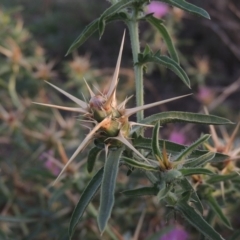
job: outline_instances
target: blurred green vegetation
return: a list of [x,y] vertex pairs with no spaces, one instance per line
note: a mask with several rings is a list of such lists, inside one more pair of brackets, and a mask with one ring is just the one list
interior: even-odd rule
[[[32,104],[36,102],[72,105],[67,100],[51,89],[43,80],[53,81],[72,94],[81,98],[85,92],[83,76],[91,83],[97,80],[100,87],[111,76],[124,26],[120,24],[108,26],[105,34],[100,42],[97,34],[73,55],[64,58],[67,49],[83,28],[106,8],[108,2],[96,0],[71,0],[67,1],[53,0],[36,1],[28,0],[2,0],[0,7],[0,166],[1,170],[0,187],[0,206],[1,212],[0,221],[0,239],[24,240],[37,239],[67,239],[67,231],[69,219],[81,193],[91,177],[83,164],[87,159],[83,153],[68,170],[65,179],[55,187],[49,186],[56,174],[79,144],[86,133],[80,125],[78,116],[61,111],[53,110]],[[207,23],[188,15],[177,18],[179,13],[172,11],[165,19],[166,24],[171,30],[181,54],[183,66],[193,79],[193,92],[198,93],[201,86],[211,90],[207,98],[196,97],[191,103],[183,102],[168,105],[169,109],[197,111],[202,109],[202,104],[208,105],[213,112],[237,122],[239,118],[240,103],[238,94],[240,73],[238,52],[234,52],[240,32],[228,33],[238,28],[239,16],[231,16],[231,8],[224,9],[224,4],[218,6],[216,11],[213,6],[214,0],[207,3],[203,3],[212,16],[212,23]],[[104,234],[104,239],[112,239],[110,234],[120,232],[122,236],[132,236],[142,211],[142,203],[146,206],[145,221],[149,224],[143,225],[139,239],[145,239],[163,226],[165,222],[164,216],[167,210],[161,208],[150,198],[144,198],[141,203],[117,193],[116,202],[109,232]],[[164,69],[159,69],[155,66],[149,66],[145,86],[146,103],[159,100],[175,93],[180,94],[186,91],[175,77]],[[94,204],[88,209],[77,229],[75,239],[97,239],[99,234],[95,222],[95,211],[99,202],[94,199]],[[129,42],[125,46],[121,75],[123,82],[120,86],[120,98],[131,95],[134,84],[130,46]],[[126,177],[126,173],[123,169],[119,175],[118,192],[129,187],[148,184],[141,178],[141,174],[133,173],[130,183]],[[152,45],[164,47],[158,40],[154,39],[154,31],[144,24],[141,28],[141,36],[144,41],[150,40]],[[201,129],[190,131],[191,127],[179,125],[180,131],[192,141]],[[239,219],[234,213],[240,207],[236,204],[229,207],[228,211],[233,215],[235,227],[239,227]],[[163,131],[164,136],[168,136],[177,129],[171,125]],[[213,102],[218,96],[227,98],[225,104]],[[147,111],[146,115],[159,111],[166,110],[166,106]],[[227,87],[236,83],[230,93],[223,94]],[[227,28],[219,16],[224,16],[225,23],[229,20],[231,26]],[[195,239],[197,232],[187,227]],[[228,234],[228,230],[223,230],[224,235]],[[225,36],[229,37],[227,45]],[[229,1],[233,4],[239,4],[234,1]]]

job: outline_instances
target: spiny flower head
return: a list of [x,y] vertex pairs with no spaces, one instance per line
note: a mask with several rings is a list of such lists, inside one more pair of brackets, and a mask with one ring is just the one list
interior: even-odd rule
[[94,126],[90,131],[64,167],[55,181],[56,182],[67,167],[82,150],[85,149],[93,140],[99,146],[104,146],[107,152],[109,148],[117,148],[125,145],[129,148],[139,157],[143,160],[148,161],[141,153],[137,151],[129,141],[129,136],[132,125],[141,125],[147,127],[152,127],[152,125],[144,125],[134,122],[129,122],[129,117],[139,111],[184,97],[182,96],[170,99],[128,109],[125,108],[126,103],[131,98],[127,98],[122,102],[118,104],[116,97],[116,91],[123,47],[124,41],[124,35],[123,37],[115,71],[111,82],[108,87],[108,90],[102,92],[98,91],[96,95],[89,86],[85,80],[85,82],[90,95],[90,101],[85,102],[75,97],[54,85],[50,83],[47,83],[76,103],[79,107],[67,107],[49,104],[36,103],[41,105],[64,110],[77,112],[83,114],[87,122],[91,122]]

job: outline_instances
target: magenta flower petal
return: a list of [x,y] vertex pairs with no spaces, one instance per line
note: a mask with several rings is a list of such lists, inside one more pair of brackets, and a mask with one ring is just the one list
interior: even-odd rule
[[188,238],[188,233],[183,229],[178,227],[176,228],[175,228],[170,231],[162,236],[159,240],[187,240]]
[[178,131],[174,130],[174,132],[173,130],[169,137],[169,141],[176,142],[174,143],[182,144],[186,143],[186,139],[183,133],[182,133]]
[[160,18],[164,16],[169,12],[169,8],[168,5],[165,4],[160,2],[153,1],[148,5],[147,9],[147,13],[154,13],[154,16],[158,18]]

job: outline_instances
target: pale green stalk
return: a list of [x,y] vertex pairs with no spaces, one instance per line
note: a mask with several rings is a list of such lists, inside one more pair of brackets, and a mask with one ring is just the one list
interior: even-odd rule
[[[135,65],[138,61],[138,55],[140,52],[139,33],[139,29],[137,17],[138,17],[138,11],[134,10],[132,15],[132,19],[127,23],[128,27],[130,36],[132,52],[133,56],[134,67],[135,79],[136,99],[136,105],[138,106],[142,106],[144,105],[144,101],[143,76],[143,67],[140,65]],[[141,121],[144,117],[143,111],[139,111],[137,114],[137,122]]]

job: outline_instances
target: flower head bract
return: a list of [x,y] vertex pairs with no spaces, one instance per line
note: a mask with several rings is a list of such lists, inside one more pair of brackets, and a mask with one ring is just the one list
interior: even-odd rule
[[129,121],[130,116],[140,111],[181,98],[186,96],[186,95],[152,103],[128,109],[125,108],[126,103],[131,98],[127,98],[122,102],[118,104],[116,97],[116,91],[123,47],[125,34],[124,33],[116,66],[111,83],[110,83],[107,91],[94,93],[92,89],[88,85],[86,81],[85,82],[89,92],[90,98],[89,102],[85,102],[77,98],[54,85],[48,82],[47,83],[77,104],[79,107],[67,107],[49,104],[35,103],[41,105],[64,110],[76,112],[83,114],[87,121],[91,121],[94,125],[93,127],[71,157],[60,173],[55,181],[56,182],[69,165],[79,153],[83,151],[90,143],[94,141],[105,147],[106,151],[112,148],[118,148],[125,145],[135,153],[139,157],[143,160],[148,162],[148,160],[137,150],[134,147],[130,142],[129,136],[132,125],[141,125],[145,127],[152,127],[152,125],[145,125]]

